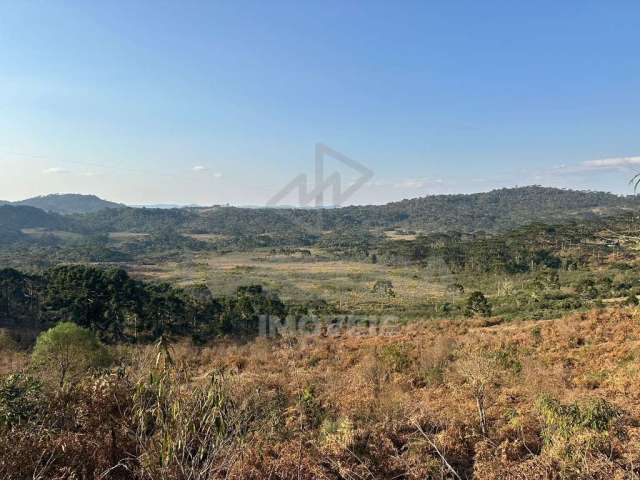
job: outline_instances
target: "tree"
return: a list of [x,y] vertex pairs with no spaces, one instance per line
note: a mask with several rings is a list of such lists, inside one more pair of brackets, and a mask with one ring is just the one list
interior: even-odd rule
[[465,315],[470,316],[479,315],[487,317],[491,316],[492,312],[492,308],[490,304],[482,292],[478,291],[473,291],[469,297],[466,303],[465,310]]
[[274,293],[266,291],[261,285],[250,285],[238,287],[235,297],[229,298],[224,301],[221,314],[219,318],[219,327],[222,333],[236,333],[254,334],[259,331],[261,317],[284,319],[287,314],[287,308],[278,295]]
[[481,431],[483,436],[487,436],[488,428],[486,411],[487,405],[492,400],[491,396],[494,385],[499,378],[498,366],[495,358],[489,356],[482,352],[474,351],[469,351],[458,362],[457,367],[464,380],[465,385],[475,400]]
[[63,322],[39,335],[32,356],[33,364],[43,369],[48,369],[55,373],[62,388],[67,380],[76,378],[91,369],[107,366],[110,360],[107,351],[92,332],[71,322]]

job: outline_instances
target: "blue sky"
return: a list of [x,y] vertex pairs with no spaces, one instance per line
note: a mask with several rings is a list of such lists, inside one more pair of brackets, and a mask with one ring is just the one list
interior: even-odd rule
[[[369,167],[376,176],[353,196],[350,203],[375,203],[436,193],[482,191],[505,186],[535,184],[630,193],[627,181],[640,166],[640,3],[636,1],[603,1],[309,2],[161,2],[77,2],[0,0],[0,166],[0,199],[12,200],[52,192],[94,193],[113,200],[134,203],[262,204],[299,173],[312,173],[315,142],[322,142]],[[343,184],[353,179],[344,171]]]

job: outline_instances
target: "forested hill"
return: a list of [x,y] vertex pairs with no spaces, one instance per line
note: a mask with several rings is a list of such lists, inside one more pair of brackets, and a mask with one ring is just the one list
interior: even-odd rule
[[96,212],[105,209],[125,207],[124,205],[104,200],[94,195],[68,194],[54,194],[52,195],[40,196],[12,203],[14,205],[35,207],[50,212],[62,214],[87,213]]
[[329,230],[339,231],[351,228],[399,228],[419,230],[426,233],[451,231],[472,232],[480,231],[493,232],[503,231],[536,222],[549,223],[560,223],[571,220],[590,219],[605,215],[614,215],[630,209],[635,210],[640,207],[640,198],[632,196],[624,197],[602,192],[576,191],[533,186],[496,190],[486,193],[430,196],[381,205],[357,206],[323,210],[299,209],[247,209],[232,207],[175,210],[163,212],[151,211],[144,212],[104,211],[92,216],[104,220],[118,218],[122,227],[131,227],[133,217],[146,217],[152,223],[165,223],[175,222],[176,227],[194,232],[245,235],[291,233],[317,233]]
[[[381,205],[359,206],[320,210],[304,209],[259,209],[224,207],[169,209],[127,208],[106,208],[90,213],[65,216],[31,210],[20,210],[15,206],[0,206],[0,226],[18,229],[39,227],[71,230],[81,233],[100,234],[126,231],[151,233],[174,230],[184,233],[203,233],[255,239],[259,236],[267,236],[276,242],[307,243],[322,233],[329,231],[341,232],[352,229],[376,229],[399,228],[427,233],[456,231],[463,232],[500,232],[536,222],[551,224],[617,214],[640,207],[640,198],[633,196],[623,197],[601,192],[577,191],[532,186],[497,190],[486,193],[430,196]],[[68,196],[40,197],[42,204]],[[71,212],[73,200],[66,206]]]
[[492,232],[503,231],[535,222],[554,223],[579,219],[589,219],[604,215],[612,215],[640,207],[640,198],[634,196],[622,197],[610,193],[568,190],[532,186],[528,187],[495,190],[486,193],[430,196],[390,203],[385,205],[356,206],[322,210],[284,209],[242,209],[230,207],[207,210],[191,210],[200,213],[193,228],[220,233],[262,233],[273,232],[279,229],[299,229],[301,225],[312,231],[342,229],[353,227],[378,228],[388,228],[397,227],[422,231],[427,233],[453,231],[469,232],[482,231]]
[[38,208],[27,206],[0,205],[0,229],[5,230],[19,230],[31,228],[42,228],[50,230],[65,230],[72,229],[72,222],[67,218],[57,214],[46,212]]
[[534,186],[494,190],[486,193],[429,196],[390,203],[382,206],[350,207],[342,209],[342,214],[365,219],[366,224],[386,226],[391,224],[433,232],[458,231],[470,232],[482,230],[492,232],[505,230],[535,222],[555,223],[573,219],[587,219],[602,215],[610,215],[620,213],[627,209],[637,209],[640,205],[640,198],[633,196],[622,197],[610,193],[587,191],[580,191]]

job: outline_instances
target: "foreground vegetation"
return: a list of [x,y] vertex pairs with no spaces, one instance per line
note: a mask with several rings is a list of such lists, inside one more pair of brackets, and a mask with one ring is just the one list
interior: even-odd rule
[[[401,202],[385,206],[321,211],[216,208],[167,210],[111,208],[86,215],[62,215],[23,205],[0,206],[0,479],[247,479],[598,478],[640,478],[640,393],[638,385],[640,267],[637,215],[627,211],[638,199],[530,187],[463,198],[456,196]],[[309,328],[268,337],[260,336],[260,315],[271,315]],[[475,231],[449,230],[473,217],[490,232]],[[537,218],[564,223],[520,225]],[[433,208],[452,215],[428,219]],[[346,329],[351,317],[365,320]],[[491,218],[476,218],[480,210]]]
[[635,309],[611,309],[580,314],[553,321],[530,321],[489,326],[484,320],[437,321],[398,328],[374,337],[339,331],[325,336],[287,336],[240,343],[224,339],[202,348],[187,343],[107,347],[110,363],[81,363],[85,375],[69,376],[61,385],[50,364],[43,368],[41,348],[32,357],[4,336],[2,342],[3,374],[0,378],[0,477],[6,479],[41,478],[167,479],[266,478],[297,479],[390,478],[603,478],[637,478],[640,473],[640,391],[638,387],[639,315]]

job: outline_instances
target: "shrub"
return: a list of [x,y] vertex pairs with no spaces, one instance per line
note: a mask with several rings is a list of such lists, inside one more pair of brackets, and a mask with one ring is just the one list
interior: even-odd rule
[[539,345],[542,341],[542,330],[540,326],[536,324],[531,330],[531,335],[533,340],[536,345]]
[[92,332],[71,322],[64,322],[39,335],[32,356],[32,363],[43,371],[48,370],[57,377],[60,387],[64,386],[65,382],[76,379],[91,369],[108,366],[110,360],[107,351]]
[[622,416],[622,412],[616,407],[602,398],[591,398],[569,404],[563,404],[553,397],[543,396],[538,401],[537,408],[542,417],[544,425],[543,437],[548,453],[553,457],[565,462],[564,469],[576,468],[574,464],[583,460],[587,455],[610,452],[611,447],[611,438],[616,423]]
[[415,382],[417,386],[424,387],[433,387],[444,383],[446,371],[453,358],[453,354],[457,348],[455,341],[449,337],[444,336],[437,339],[435,343],[429,347],[423,346],[418,348],[417,357],[415,361]]
[[224,377],[217,375],[212,376],[208,385],[196,387],[187,394],[181,392],[177,379],[166,371],[164,374],[153,376],[138,383],[134,397],[133,416],[137,426],[138,443],[145,446],[145,454],[142,459],[142,468],[150,478],[166,478],[178,467],[189,473],[189,477],[202,478],[195,474],[211,468],[224,444],[235,433],[231,419],[233,406]]
[[12,426],[26,421],[32,418],[37,411],[40,401],[41,385],[34,378],[20,374],[13,374],[0,379],[0,427],[5,426]]
[[521,373],[523,368],[518,349],[517,344],[510,344],[503,347],[496,351],[492,354],[499,366],[505,370],[509,370],[516,374]]
[[566,405],[561,403],[555,398],[548,396],[542,396],[538,402],[538,409],[542,416],[548,433],[552,433],[567,438],[575,434],[578,429],[589,429],[600,432],[607,431],[622,414],[620,410],[602,398],[592,398]]
[[338,450],[343,449],[347,449],[353,443],[355,436],[355,428],[353,422],[348,418],[342,417],[336,420],[325,419],[322,424],[320,429],[322,442],[325,447],[333,448]]
[[308,426],[316,428],[320,424],[324,415],[324,410],[322,405],[317,396],[315,385],[306,385],[301,391],[298,396],[298,407],[303,418]]
[[491,316],[492,312],[492,308],[490,304],[482,292],[478,291],[474,291],[469,297],[466,303],[465,310],[465,315],[470,317],[471,316],[480,315],[486,317]]
[[571,310],[578,309],[582,307],[582,303],[579,298],[572,297],[570,297],[560,301],[560,308],[562,308],[566,310]]
[[464,381],[466,387],[473,397],[476,404],[482,436],[486,436],[488,432],[488,424],[486,411],[489,404],[493,401],[492,396],[492,391],[499,379],[499,368],[495,356],[488,355],[484,352],[471,350],[459,359],[457,363],[457,369]]
[[576,292],[581,296],[586,299],[593,299],[598,298],[599,292],[595,285],[595,280],[587,278],[582,280],[576,284]]
[[385,346],[381,349],[380,356],[384,366],[388,372],[400,373],[406,371],[411,364],[411,359],[409,356],[407,347],[405,345],[395,344]]

